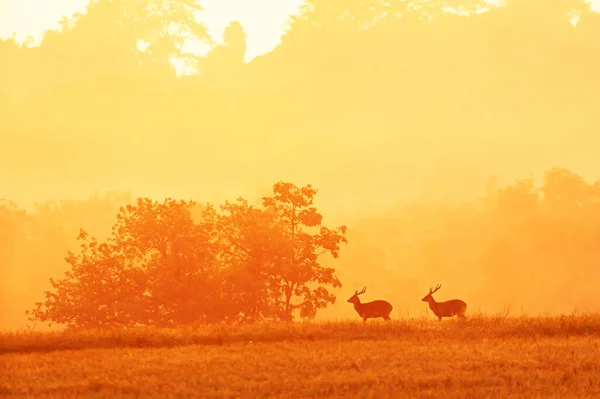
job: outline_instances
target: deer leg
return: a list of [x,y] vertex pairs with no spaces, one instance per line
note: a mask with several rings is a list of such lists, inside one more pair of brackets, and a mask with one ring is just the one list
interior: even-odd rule
[[438,320],[441,321],[442,321],[442,316],[438,316]]
[[391,319],[389,315],[387,316],[383,316],[383,319],[386,321],[390,321]]
[[363,317],[363,324],[367,322],[367,317]]

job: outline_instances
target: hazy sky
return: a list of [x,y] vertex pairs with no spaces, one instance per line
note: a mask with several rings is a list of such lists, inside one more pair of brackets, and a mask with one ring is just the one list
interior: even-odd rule
[[[220,40],[221,34],[225,26],[230,22],[236,20],[241,22],[248,36],[248,45],[246,60],[250,60],[256,56],[270,51],[277,45],[285,27],[285,23],[289,15],[297,11],[303,0],[204,0],[200,2],[205,7],[205,22],[215,40]],[[90,0],[0,0],[0,37],[12,36],[14,32],[19,40],[32,36],[39,40],[45,30],[57,28],[59,19],[63,15],[70,15],[84,10]],[[600,10],[600,0],[590,0],[594,9]],[[489,0],[488,3],[497,3],[501,0]]]
[[[248,36],[247,60],[271,50],[277,45],[285,27],[285,23],[289,15],[295,13],[304,0],[204,0],[200,2],[205,9],[205,22],[215,40],[220,40],[222,31],[229,22],[236,20],[241,22]],[[90,0],[0,0],[0,37],[12,36],[13,31],[20,41],[31,35],[39,39],[45,30],[58,28],[61,15],[70,16],[74,13],[83,11]]]
[[[358,317],[346,300],[354,290],[368,284],[370,298],[390,298],[398,315],[421,314],[426,305],[420,300],[430,285],[445,284],[440,298],[463,297],[474,312],[562,312],[599,310],[600,304],[591,282],[600,278],[599,253],[592,244],[600,239],[593,226],[600,225],[600,212],[591,205],[572,216],[576,203],[594,204],[596,192],[562,172],[553,174],[551,202],[542,202],[543,194],[529,186],[529,177],[538,188],[551,167],[565,168],[591,183],[600,179],[598,136],[600,92],[597,21],[591,21],[587,29],[562,29],[558,18],[547,21],[559,32],[543,37],[538,25],[528,26],[515,10],[482,19],[492,22],[459,25],[452,19],[426,30],[424,23],[397,24],[359,36],[350,26],[334,39],[321,32],[298,32],[275,57],[245,70],[232,60],[218,65],[203,78],[175,81],[154,61],[139,65],[135,57],[104,61],[122,51],[111,46],[75,53],[67,41],[46,52],[17,51],[15,57],[0,55],[3,71],[0,98],[0,195],[31,211],[31,218],[18,212],[0,212],[0,221],[14,229],[0,245],[0,328],[28,326],[24,313],[50,289],[48,277],[62,278],[68,249],[77,251],[80,228],[103,238],[115,222],[117,203],[101,200],[107,191],[126,191],[132,199],[144,197],[161,202],[168,197],[218,205],[241,196],[256,205],[279,180],[320,190],[314,206],[323,213],[325,226],[349,225],[349,242],[336,265],[344,286],[327,317]],[[271,50],[279,40],[287,19],[304,0],[201,0],[207,10],[204,19],[216,42],[227,24],[239,19],[248,35],[248,58]],[[57,26],[61,16],[83,11],[89,0],[0,0],[0,36],[38,36]],[[60,207],[35,213],[34,204],[66,200]],[[351,42],[353,52],[338,46]]]

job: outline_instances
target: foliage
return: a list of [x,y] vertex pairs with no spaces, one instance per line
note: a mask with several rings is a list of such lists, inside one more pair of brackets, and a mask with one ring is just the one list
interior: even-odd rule
[[[294,309],[302,308],[306,316],[313,315],[317,310],[335,302],[335,297],[322,286],[311,288],[313,284],[331,285],[335,288],[342,287],[339,279],[335,276],[333,268],[323,267],[318,260],[320,256],[329,252],[333,258],[337,258],[340,243],[346,243],[346,226],[342,226],[332,230],[321,225],[322,216],[312,204],[317,191],[310,186],[299,188],[290,183],[279,182],[273,188],[274,196],[263,198],[262,202],[265,207],[275,213],[278,221],[286,225],[285,236],[290,244],[274,272],[279,280],[278,290],[283,298],[282,307],[280,311],[289,317]],[[310,234],[307,229],[319,227],[318,233]],[[292,302],[295,297],[301,301],[297,303]]]
[[[319,234],[310,234],[301,230],[300,226],[319,226],[322,217],[312,205],[316,192],[310,186],[299,188],[290,183],[276,183],[274,188],[275,197],[264,199],[265,209],[252,207],[242,197],[234,204],[226,202],[219,213],[211,206],[205,206],[200,223],[192,220],[193,201],[178,201],[168,198],[161,203],[140,197],[136,204],[121,207],[110,237],[103,244],[82,230],[78,238],[82,242],[79,256],[70,252],[66,259],[71,267],[61,280],[50,279],[53,290],[45,292],[46,302],[39,302],[31,313],[30,320],[63,324],[69,327],[90,327],[108,325],[128,326],[143,325],[168,326],[225,321],[257,322],[263,320],[293,320],[293,311],[302,307],[304,317],[310,317],[336,300],[325,286],[342,287],[333,268],[322,267],[316,260],[327,251],[337,258],[340,243],[345,241],[345,226],[333,231],[321,226]],[[300,297],[301,303],[293,304],[293,297]],[[309,284],[319,284],[312,289]]]
[[115,253],[109,244],[98,242],[82,230],[78,238],[81,242],[81,255],[76,255],[70,252],[66,259],[72,269],[65,272],[65,278],[61,280],[50,279],[53,290],[45,292],[46,299],[44,303],[37,303],[30,319],[48,322],[54,322],[66,325],[75,325],[85,327],[92,327],[106,325],[134,325],[144,319],[139,317],[145,310],[148,304],[144,294],[144,276],[139,269],[129,267],[126,257]]

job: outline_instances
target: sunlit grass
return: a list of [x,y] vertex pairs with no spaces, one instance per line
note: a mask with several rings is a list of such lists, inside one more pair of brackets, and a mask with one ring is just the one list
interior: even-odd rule
[[418,319],[383,322],[371,321],[365,325],[360,322],[310,323],[232,326],[206,326],[175,329],[141,329],[81,331],[43,333],[27,332],[7,333],[0,335],[0,396],[45,398],[107,397],[293,398],[423,398],[596,397],[600,394],[600,314],[547,317],[499,317],[471,316],[467,321]]
[[59,350],[73,350],[99,348],[156,348],[195,345],[222,345],[253,342],[312,341],[418,339],[426,340],[439,337],[441,333],[446,340],[467,340],[488,338],[579,336],[591,335],[600,337],[600,314],[591,314],[538,317],[510,317],[474,315],[464,321],[453,319],[440,322],[426,318],[397,320],[386,323],[377,321],[370,321],[364,325],[360,322],[349,321],[322,323],[310,323],[239,325],[220,325],[185,327],[174,329],[140,328],[130,329],[109,328],[93,330],[74,330],[58,332],[17,332],[0,334],[0,353],[8,353],[45,352]]

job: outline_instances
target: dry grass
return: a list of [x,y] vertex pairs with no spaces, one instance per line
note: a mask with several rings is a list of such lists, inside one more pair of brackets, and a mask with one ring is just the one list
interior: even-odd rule
[[534,318],[499,318],[476,316],[464,321],[407,320],[390,322],[307,324],[250,326],[222,326],[169,330],[148,329],[51,333],[44,334],[22,333],[0,335],[0,371],[0,396],[45,398],[102,397],[301,398],[343,397],[348,398],[459,398],[600,397],[600,315],[575,315],[571,316]]

